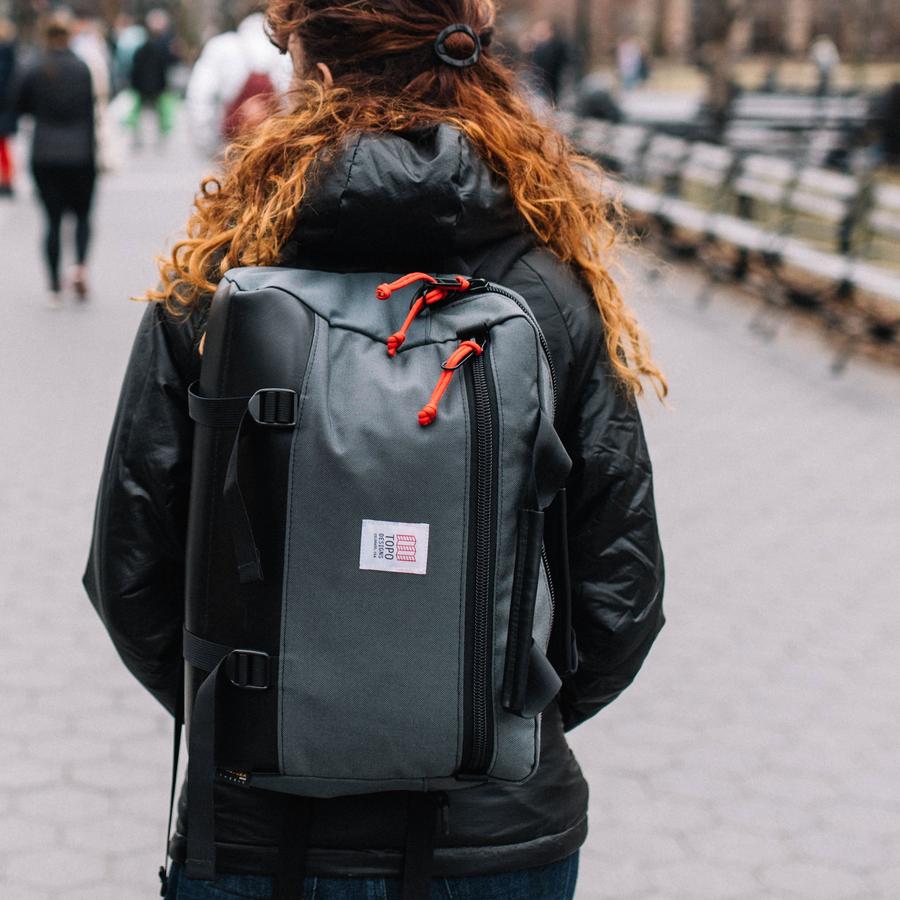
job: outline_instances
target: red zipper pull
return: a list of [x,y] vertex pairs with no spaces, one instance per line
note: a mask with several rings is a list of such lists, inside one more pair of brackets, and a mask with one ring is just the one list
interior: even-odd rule
[[466,340],[456,349],[442,366],[443,371],[428,403],[419,413],[418,418],[419,424],[424,427],[431,425],[437,417],[438,406],[452,380],[454,374],[468,358],[474,355],[479,355],[483,353],[484,347],[473,340]]
[[400,330],[388,337],[387,341],[388,355],[391,357],[395,356],[398,349],[405,342],[409,328],[411,327],[415,319],[425,307],[427,302],[427,295],[423,295],[416,300],[410,309],[410,311]]
[[381,300],[386,300],[390,298],[394,292],[403,288],[411,285],[418,281],[424,281],[427,283],[432,284],[436,282],[435,278],[427,274],[419,272],[415,272],[404,276],[390,283],[386,283],[379,285],[376,289],[376,297]]
[[444,299],[452,292],[466,292],[470,286],[470,281],[463,276],[457,275],[449,279],[445,277],[439,279],[421,272],[415,272],[404,276],[392,282],[379,285],[376,290],[376,298],[386,301],[396,291],[420,281],[438,286],[429,290],[424,285],[420,290],[420,294],[415,300],[401,328],[386,339],[387,349],[389,357],[394,357],[407,338],[408,332],[416,318],[426,306],[436,303]]

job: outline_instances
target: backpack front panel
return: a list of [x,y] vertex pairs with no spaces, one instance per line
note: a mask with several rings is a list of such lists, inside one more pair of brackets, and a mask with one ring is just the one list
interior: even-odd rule
[[[391,276],[250,268],[229,273],[234,309],[259,320],[230,339],[231,361],[215,345],[204,364],[203,391],[217,397],[269,387],[290,387],[301,395],[297,425],[287,436],[291,442],[281,486],[287,507],[250,498],[254,521],[281,517],[263,528],[268,544],[281,537],[279,586],[267,581],[263,594],[279,592],[279,624],[255,644],[277,660],[276,683],[239,708],[276,709],[263,730],[277,742],[276,765],[240,751],[241,716],[225,710],[220,719],[232,734],[219,742],[247,771],[247,784],[317,796],[411,788],[460,787],[478,780],[522,781],[535,770],[539,754],[539,707],[525,712],[506,703],[511,671],[527,673],[528,653],[544,656],[552,620],[552,591],[543,561],[537,561],[542,535],[533,468],[538,451],[554,415],[551,378],[535,324],[523,303],[492,293],[455,298],[422,316],[395,358],[387,357],[384,340],[404,319],[408,305],[400,297],[388,304],[373,299],[373,287]],[[211,597],[202,615],[189,612],[189,627],[214,640],[240,647],[254,634],[257,609],[232,597],[222,618]],[[452,351],[470,337],[485,347],[456,371],[434,424],[423,428],[416,419]],[[227,370],[245,366],[240,360],[273,353],[289,356],[278,363],[281,383],[254,382],[250,371],[235,379]],[[267,435],[261,435],[247,467],[256,486],[267,481]],[[191,517],[212,514],[211,536],[223,532],[214,497]],[[219,482],[224,435],[212,457]],[[287,335],[299,322],[306,333],[301,343]],[[290,304],[305,310],[299,320]],[[551,453],[567,458],[559,445]]]
[[[468,450],[466,413],[459,382],[441,406],[440,427],[421,428],[416,417],[449,349],[440,344],[421,346],[390,360],[382,343],[319,320],[294,443],[286,551],[280,690],[282,772],[289,775],[341,779],[396,779],[446,776],[456,770],[462,741],[462,718],[459,701],[464,630],[464,590],[467,536],[466,497]],[[361,555],[372,550],[363,541],[380,542],[374,555],[390,566],[407,532],[409,552],[424,575],[361,568]],[[365,534],[364,522],[383,523]]]

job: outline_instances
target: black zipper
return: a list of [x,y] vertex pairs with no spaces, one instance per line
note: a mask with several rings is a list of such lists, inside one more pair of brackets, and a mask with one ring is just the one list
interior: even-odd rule
[[546,545],[542,544],[541,553],[541,557],[548,588],[551,609],[550,626],[548,633],[552,632],[555,618],[556,606],[556,597],[554,588]]
[[474,482],[470,512],[470,559],[474,560],[469,575],[467,595],[466,690],[466,727],[461,770],[463,774],[483,774],[489,767],[493,752],[493,698],[492,681],[493,603],[496,549],[498,440],[496,399],[487,358],[489,350],[486,346],[485,352],[473,358],[466,371],[466,386],[473,428],[472,467]]
[[496,283],[480,279],[472,279],[470,290],[458,296],[464,298],[479,293],[496,293],[513,301],[522,311],[533,325],[542,348],[547,362],[551,378],[555,418],[558,401],[558,379],[549,344],[533,312],[521,298]]

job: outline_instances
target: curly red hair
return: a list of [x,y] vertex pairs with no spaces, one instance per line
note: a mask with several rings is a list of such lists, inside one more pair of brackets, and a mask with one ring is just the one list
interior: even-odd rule
[[[434,38],[450,23],[466,24],[486,41],[496,18],[493,0],[270,0],[267,17],[273,43],[294,53],[300,70],[285,111],[275,114],[228,149],[222,176],[205,179],[187,227],[187,237],[176,244],[170,257],[161,261],[162,285],[147,298],[163,301],[172,313],[188,314],[226,271],[235,266],[276,264],[282,246],[291,233],[306,190],[311,166],[338,151],[351,134],[362,132],[398,132],[438,122],[450,123],[464,133],[491,169],[508,184],[514,203],[538,240],[564,262],[573,266],[593,293],[605,327],[605,339],[614,373],[631,393],[642,394],[642,379],[648,378],[661,399],[667,392],[667,380],[651,358],[647,339],[625,303],[609,270],[617,235],[606,196],[600,191],[601,170],[591,159],[577,154],[553,128],[539,120],[520,94],[512,71],[488,48],[476,65],[460,69],[441,62],[434,53]],[[474,47],[471,38],[460,32],[449,43],[447,52],[466,57]],[[317,62],[326,64],[334,81],[325,85],[315,72]]]

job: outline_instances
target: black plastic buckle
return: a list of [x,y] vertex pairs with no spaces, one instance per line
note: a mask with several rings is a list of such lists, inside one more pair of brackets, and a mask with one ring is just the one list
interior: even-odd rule
[[[430,291],[437,288],[442,288],[462,292],[469,289],[458,281],[461,276],[451,275],[435,275],[434,281],[425,285],[426,289]],[[466,282],[470,282],[470,279],[466,279]]]
[[250,690],[266,690],[269,686],[269,655],[263,652],[244,650],[233,650],[226,659],[226,673],[231,683],[237,687]]
[[294,390],[271,388],[258,390],[249,400],[247,408],[251,416],[258,425],[273,427],[293,427],[296,423],[299,405],[298,396]]

